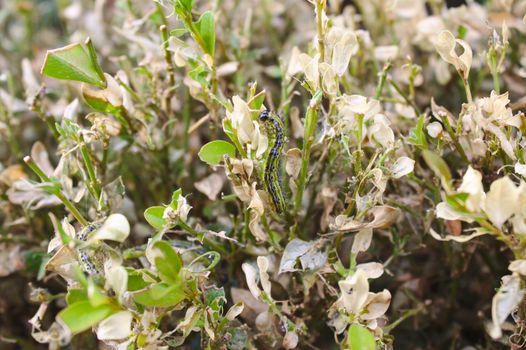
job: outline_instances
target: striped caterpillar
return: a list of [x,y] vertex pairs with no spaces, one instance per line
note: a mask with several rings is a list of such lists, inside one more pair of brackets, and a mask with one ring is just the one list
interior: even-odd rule
[[[78,248],[78,254],[83,270],[89,275],[98,275],[98,271],[95,265],[92,261],[87,251],[83,248]],[[96,226],[94,225],[88,225],[86,228],[77,234],[77,238],[82,242],[86,242],[88,238],[88,234],[95,230]]]
[[284,146],[284,139],[282,122],[279,118],[273,115],[268,111],[264,110],[259,116],[259,120],[266,123],[269,122],[271,126],[270,130],[274,135],[275,140],[266,160],[264,177],[266,190],[269,194],[275,208],[278,213],[283,213],[287,207],[281,190],[279,172],[281,154]]

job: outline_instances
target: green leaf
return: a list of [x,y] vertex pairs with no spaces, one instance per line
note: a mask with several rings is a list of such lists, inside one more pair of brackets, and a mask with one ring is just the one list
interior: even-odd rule
[[[221,258],[221,256],[218,252],[214,251],[209,251],[207,252],[202,254],[194,259],[189,265],[189,269],[190,269],[198,262],[202,261],[207,264],[202,264],[206,267],[200,268],[197,270],[200,272],[211,271],[219,262]],[[192,271],[196,272],[193,268]]]
[[51,194],[56,195],[61,191],[61,185],[59,181],[56,177],[51,177],[50,182],[43,182],[38,185],[38,187],[47,192]]
[[187,12],[191,12],[193,5],[194,0],[176,0],[176,8],[183,10],[184,10]]
[[159,11],[154,11],[149,17],[150,21],[155,24],[156,27],[158,27],[164,24],[164,13],[163,13]]
[[63,245],[68,245],[71,240],[71,238],[65,231],[62,225],[62,223],[61,221],[57,221],[57,229],[58,233]]
[[418,120],[417,125],[413,128],[410,131],[408,139],[409,142],[415,145],[425,149],[427,148],[427,142],[424,130],[424,115],[421,115]]
[[376,346],[374,337],[372,333],[366,328],[361,325],[357,324],[353,324],[349,329],[347,342],[351,350],[375,350]]
[[91,277],[88,280],[88,282],[87,295],[91,304],[96,307],[108,303],[110,299],[102,292],[100,288],[94,281]]
[[101,69],[97,61],[96,55],[89,41],[87,46],[77,43],[60,48],[48,51],[41,71],[43,75],[62,80],[79,81],[101,88],[106,88],[106,81]]
[[66,324],[73,334],[77,334],[90,328],[119,310],[109,304],[105,304],[94,306],[87,300],[73,303],[60,312],[57,317],[58,317]]
[[219,288],[215,286],[211,287],[205,291],[205,300],[207,305],[209,305],[217,299],[221,299],[221,303],[226,303],[226,299],[224,289],[223,287]]
[[470,197],[468,193],[461,192],[456,194],[446,195],[446,203],[452,208],[457,211],[462,212],[469,214],[469,211],[465,208],[467,198]]
[[235,146],[228,142],[220,140],[216,140],[208,143],[203,146],[199,152],[198,155],[200,159],[210,165],[216,165],[220,164],[223,159],[225,154],[231,157],[235,157]]
[[168,307],[173,306],[178,304],[185,299],[185,295],[183,289],[181,285],[171,285],[164,283],[158,283],[147,289],[134,295],[134,299],[136,303],[143,305],[147,307]]
[[73,121],[65,118],[63,118],[61,124],[56,123],[55,126],[60,135],[65,138],[71,139],[77,142],[79,142],[79,132],[81,129],[79,125]]
[[176,37],[180,37],[189,32],[187,28],[177,28],[170,31],[170,36]]
[[172,209],[176,210],[178,207],[178,200],[179,198],[182,194],[182,189],[179,188],[179,189],[173,192],[171,202],[169,205]]
[[130,291],[136,291],[142,289],[146,287],[150,284],[144,280],[143,275],[142,273],[132,268],[127,268],[128,275],[127,290]]
[[88,300],[87,290],[78,288],[72,288],[74,289],[69,289],[67,294],[66,297],[66,301],[69,305],[73,304],[77,302],[84,301]]
[[165,219],[163,217],[165,207],[161,206],[154,206],[146,209],[144,213],[145,218],[148,223],[153,227],[158,230],[162,230],[165,227],[166,223]]
[[209,84],[206,78],[208,74],[208,72],[203,66],[199,65],[195,67],[195,68],[188,72],[188,74],[191,78],[199,83],[202,87],[206,88]]
[[195,22],[198,31],[203,39],[205,46],[206,51],[210,56],[214,56],[215,44],[215,26],[213,13],[211,11],[207,11],[203,13],[197,22]]
[[449,168],[445,161],[438,155],[428,150],[423,150],[422,154],[426,163],[436,175],[440,177],[443,186],[446,190],[450,190],[450,182],[452,178]]
[[25,271],[34,274],[38,273],[43,263],[45,265],[49,257],[46,253],[36,250],[28,250],[24,253],[25,267]]
[[99,94],[95,91],[88,89],[82,89],[82,95],[85,101],[90,107],[99,112],[106,113],[115,114],[119,114],[123,112],[123,106],[113,106],[103,94]]
[[82,270],[80,266],[81,265],[75,264],[77,265],[73,265],[73,270],[74,278],[83,288],[87,290],[88,286],[88,280],[86,276]]
[[266,96],[266,92],[264,89],[257,94],[251,98],[248,102],[249,107],[254,110],[259,111],[257,112],[258,114],[260,109],[264,102]]
[[224,120],[223,118],[223,129],[225,133],[230,139],[234,139],[236,136],[235,132],[233,128],[232,123],[230,119],[225,118]]
[[208,306],[215,312],[219,312],[224,305],[225,305],[227,301],[225,295],[224,288],[218,288],[214,286],[212,286],[212,287],[206,290],[205,293],[205,301]]
[[179,254],[174,251],[170,244],[165,241],[157,241],[154,245],[154,249],[158,250],[155,255],[155,264],[159,273],[159,275],[164,282],[172,284],[177,284],[180,280],[179,274],[183,265],[182,259]]
[[458,38],[464,40],[467,34],[468,30],[465,26],[461,25],[458,28]]

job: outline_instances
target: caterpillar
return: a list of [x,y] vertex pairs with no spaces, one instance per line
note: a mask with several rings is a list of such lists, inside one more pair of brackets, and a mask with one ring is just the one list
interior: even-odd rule
[[[98,271],[95,265],[92,261],[88,253],[85,248],[80,248],[78,251],[79,258],[83,269],[88,275],[98,275]],[[88,234],[95,230],[96,226],[94,225],[88,225],[85,230],[80,231],[77,235],[77,239],[83,242],[86,242],[88,238]]]
[[282,193],[279,174],[280,163],[280,159],[284,144],[283,126],[281,120],[277,117],[271,114],[269,111],[265,110],[259,114],[259,120],[265,123],[269,122],[272,128],[269,128],[274,135],[274,142],[270,150],[266,159],[265,170],[264,174],[265,188],[271,198],[274,207],[278,213],[283,213],[287,207]]

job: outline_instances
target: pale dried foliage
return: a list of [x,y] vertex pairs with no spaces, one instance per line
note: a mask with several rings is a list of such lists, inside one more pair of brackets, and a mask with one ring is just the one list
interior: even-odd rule
[[0,180],[0,278],[0,290],[16,286],[31,296],[0,294],[0,311],[21,301],[26,304],[12,325],[0,326],[0,345],[41,343],[53,350],[62,347],[121,349],[315,349],[520,348],[526,341],[526,120],[522,111],[526,106],[526,44],[526,1],[469,1],[456,8],[441,0],[276,1],[107,0],[58,2],[44,0],[39,2],[9,1],[0,10]]

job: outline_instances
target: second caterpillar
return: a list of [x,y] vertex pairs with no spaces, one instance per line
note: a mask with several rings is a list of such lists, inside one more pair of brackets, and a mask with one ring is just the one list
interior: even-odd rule
[[269,124],[270,128],[269,128],[274,137],[274,142],[266,159],[264,177],[266,191],[268,192],[271,198],[273,205],[278,213],[283,213],[286,209],[286,205],[281,188],[279,175],[280,167],[280,158],[285,142],[283,130],[283,125],[281,121],[278,117],[266,110],[259,114],[259,120]]

